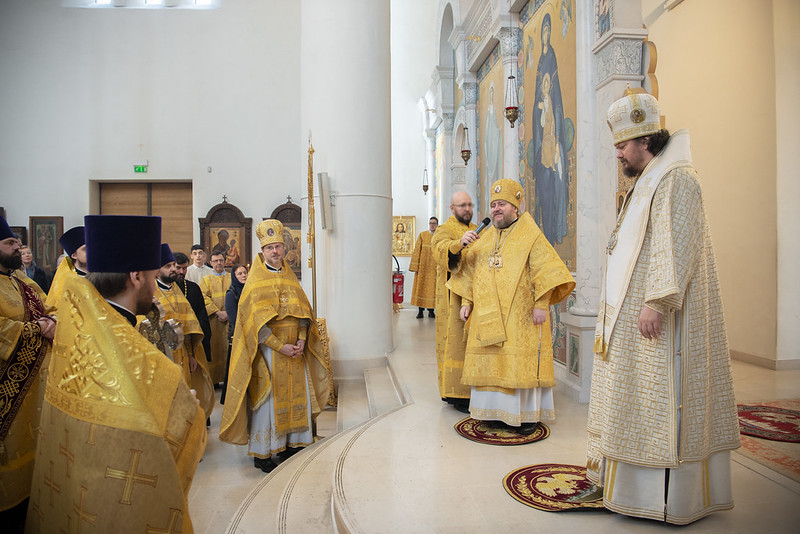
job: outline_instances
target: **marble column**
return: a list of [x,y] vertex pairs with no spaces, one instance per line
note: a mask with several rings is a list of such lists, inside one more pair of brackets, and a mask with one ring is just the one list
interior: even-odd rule
[[[322,230],[317,215],[317,289],[318,315],[327,319],[334,376],[338,378],[363,378],[363,369],[385,364],[387,354],[393,350],[391,284],[391,213],[390,44],[390,0],[356,1],[303,0],[301,10],[301,89],[300,108],[301,142],[305,152],[309,132],[313,134],[314,172],[328,172],[335,197],[334,230]],[[311,271],[304,266],[303,285],[309,292]],[[303,233],[307,231],[308,220],[304,216]],[[306,216],[308,207],[306,198],[303,207]],[[317,190],[315,204],[320,202]]]

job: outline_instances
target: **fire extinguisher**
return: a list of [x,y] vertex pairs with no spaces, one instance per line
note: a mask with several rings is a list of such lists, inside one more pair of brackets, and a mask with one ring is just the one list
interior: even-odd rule
[[404,296],[404,276],[400,268],[399,263],[394,255],[392,256],[397,266],[396,271],[392,275],[392,286],[393,304],[402,304]]

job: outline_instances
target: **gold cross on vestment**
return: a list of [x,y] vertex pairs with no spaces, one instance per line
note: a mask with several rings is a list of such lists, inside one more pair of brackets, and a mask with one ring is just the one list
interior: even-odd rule
[[113,469],[107,465],[105,478],[111,478],[125,480],[125,485],[120,503],[123,504],[131,504],[131,498],[135,483],[146,484],[155,488],[157,484],[158,476],[141,475],[137,472],[140,457],[143,451],[139,450],[131,449],[131,455],[128,472],[118,469]]
[[60,487],[53,481],[54,473],[54,462],[50,460],[50,478],[46,474],[43,478],[44,484],[50,488],[50,505],[52,506],[54,505],[53,498],[53,492],[60,493]]
[[44,514],[39,505],[39,502],[41,502],[41,488],[38,488],[38,498],[35,500],[32,499],[30,502],[30,509],[32,513],[36,514],[39,519],[39,524],[44,518]]
[[166,432],[165,438],[171,448],[174,447],[173,454],[174,457],[177,457],[184,445],[192,426],[192,422],[187,420],[182,438]]
[[78,516],[77,534],[80,534],[83,520],[91,525],[95,525],[97,514],[90,514],[83,510],[84,498],[89,489],[84,486],[81,486],[80,499],[79,503],[73,504],[73,510]]
[[66,473],[66,477],[70,479],[70,463],[74,462],[75,455],[69,450],[69,444],[68,440],[69,436],[69,430],[64,428],[65,434],[65,445],[59,444],[59,454],[65,455],[67,464]]
[[151,527],[148,523],[145,534],[175,534],[179,531],[176,530],[181,523],[180,519],[181,517],[181,511],[173,508],[171,508],[167,528],[159,528]]

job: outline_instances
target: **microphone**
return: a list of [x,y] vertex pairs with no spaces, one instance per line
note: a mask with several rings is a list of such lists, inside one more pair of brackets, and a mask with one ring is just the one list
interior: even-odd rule
[[491,222],[490,218],[486,216],[481,222],[475,230],[476,234],[478,234],[486,228]]

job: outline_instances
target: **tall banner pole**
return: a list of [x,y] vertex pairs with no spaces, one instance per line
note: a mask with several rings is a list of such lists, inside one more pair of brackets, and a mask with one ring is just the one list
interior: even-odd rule
[[311,131],[309,131],[308,166],[308,226],[307,241],[309,245],[310,254],[308,264],[311,271],[313,302],[313,310],[316,317],[317,315],[316,267],[315,236],[315,217],[314,198],[313,175],[313,158],[314,150],[311,139]]
[[322,355],[330,386],[328,404],[336,407],[337,401],[331,363],[330,340],[327,331],[327,325],[324,318],[320,318],[317,312],[316,267],[315,232],[315,219],[313,173],[313,159],[314,149],[312,143],[311,131],[309,130],[308,165],[308,227],[307,240],[310,252],[308,265],[311,270],[313,310],[320,339]]

